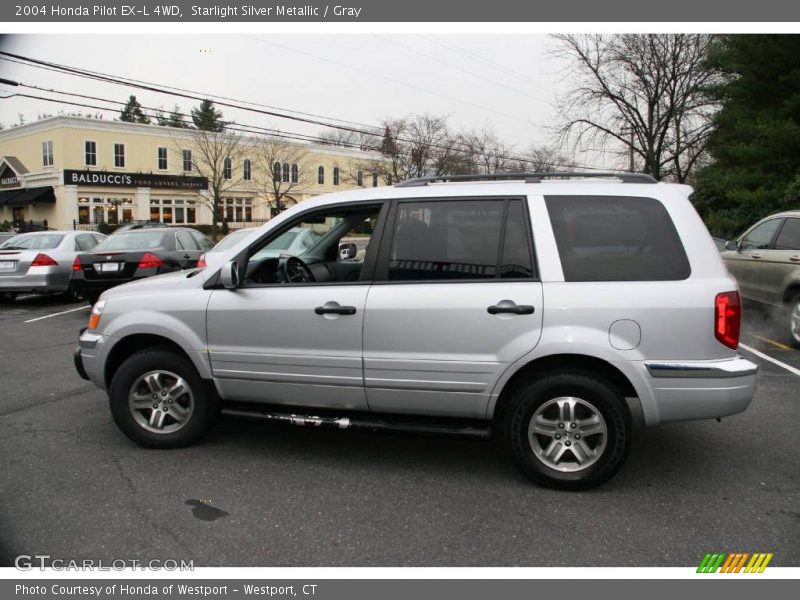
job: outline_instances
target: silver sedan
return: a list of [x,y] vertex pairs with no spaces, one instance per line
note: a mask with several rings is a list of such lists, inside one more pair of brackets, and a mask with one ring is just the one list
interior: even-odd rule
[[13,302],[19,293],[54,293],[61,292],[72,293],[70,282],[74,260],[78,253],[89,251],[106,237],[100,233],[79,231],[43,231],[18,235],[0,244],[0,302]]

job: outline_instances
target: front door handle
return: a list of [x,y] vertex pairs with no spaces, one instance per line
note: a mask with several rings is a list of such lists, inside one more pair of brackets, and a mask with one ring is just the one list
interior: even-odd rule
[[314,310],[315,314],[320,315],[332,314],[343,315],[352,315],[356,314],[356,307],[352,306],[341,306],[336,302],[330,301],[321,306],[315,307]]
[[762,257],[762,255],[760,254],[755,254],[755,253],[750,256],[754,259],[761,259]]
[[796,256],[790,256],[789,259],[790,261],[795,262],[800,262],[800,256],[794,255]]
[[518,305],[510,300],[502,300],[496,305],[488,306],[487,311],[491,315],[502,314],[529,315],[534,313],[534,306],[530,305]]

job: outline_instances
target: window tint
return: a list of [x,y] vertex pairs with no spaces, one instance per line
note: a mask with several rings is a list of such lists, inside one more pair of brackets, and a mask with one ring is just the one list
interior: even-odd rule
[[399,204],[388,268],[388,280],[440,280],[463,279],[492,279],[497,277],[498,258],[505,200],[467,200],[460,201],[409,202]]
[[657,281],[686,279],[690,274],[690,266],[678,234],[668,213],[660,202],[652,198],[597,196],[550,196],[545,198],[556,240],[564,275],[566,281]]
[[787,218],[776,240],[775,245],[775,250],[800,250],[800,218]]
[[500,274],[501,278],[530,278],[534,275],[529,240],[529,222],[521,200],[509,201],[507,221],[503,246],[503,255]]
[[176,235],[177,244],[179,249],[188,250],[198,250],[199,248],[193,236],[187,231],[179,231]]
[[93,235],[87,234],[83,234],[76,236],[75,241],[76,250],[81,251],[88,251],[95,247],[98,243],[96,239]]
[[166,234],[160,231],[133,232],[127,232],[117,233],[107,238],[94,248],[98,252],[114,250],[129,250],[150,249],[161,248]]
[[215,245],[209,239],[200,233],[196,231],[190,231],[190,233],[194,239],[200,250],[207,251],[212,249]]
[[740,246],[740,250],[746,250],[763,249],[768,248],[775,234],[782,223],[782,219],[776,218],[765,222],[757,226],[748,233],[742,240]]

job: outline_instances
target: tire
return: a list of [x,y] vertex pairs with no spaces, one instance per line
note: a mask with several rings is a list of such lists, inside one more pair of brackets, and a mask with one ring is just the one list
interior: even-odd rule
[[74,287],[70,286],[64,294],[65,297],[68,302],[81,302],[86,300],[83,294],[76,290]]
[[[125,360],[114,375],[109,390],[110,409],[115,422],[127,437],[139,445],[148,448],[177,448],[195,443],[205,434],[214,422],[219,412],[219,399],[203,381],[188,358],[164,349],[147,349],[135,353]],[[180,378],[186,392],[162,393],[175,388]]]
[[92,291],[86,291],[84,292],[80,292],[80,294],[85,300],[89,302],[89,304],[93,306],[98,300],[102,292]]
[[788,341],[795,349],[800,349],[800,294],[794,296],[787,306],[786,318]]
[[14,302],[18,293],[12,292],[4,292],[0,294],[0,303],[5,304],[10,304]]
[[612,384],[591,373],[575,371],[553,371],[541,375],[521,385],[513,393],[510,405],[505,416],[504,437],[517,467],[534,482],[547,487],[566,490],[586,490],[600,485],[608,480],[619,471],[629,452],[632,426],[630,413],[623,397]]

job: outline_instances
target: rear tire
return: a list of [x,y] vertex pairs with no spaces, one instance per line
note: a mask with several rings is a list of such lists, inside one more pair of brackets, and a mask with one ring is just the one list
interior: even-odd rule
[[115,422],[127,437],[141,446],[151,448],[177,448],[195,443],[205,434],[214,422],[219,412],[219,399],[204,383],[191,362],[185,357],[167,350],[158,349],[138,351],[125,360],[114,375],[109,390],[110,407]]
[[18,293],[12,292],[4,292],[0,294],[0,303],[5,304],[10,304],[14,302]]
[[93,306],[99,299],[102,292],[90,291],[82,292],[80,294],[85,300],[89,302],[89,304]]
[[505,417],[504,434],[516,466],[533,481],[547,487],[568,490],[585,490],[601,485],[619,471],[629,452],[632,425],[630,413],[623,397],[612,384],[591,373],[575,371],[552,371],[541,375],[515,389]]
[[800,293],[792,298],[787,306],[786,318],[788,338],[789,343],[796,349],[800,349]]
[[85,296],[74,288],[75,287],[70,286],[64,294],[65,297],[68,302],[81,302],[86,300]]

